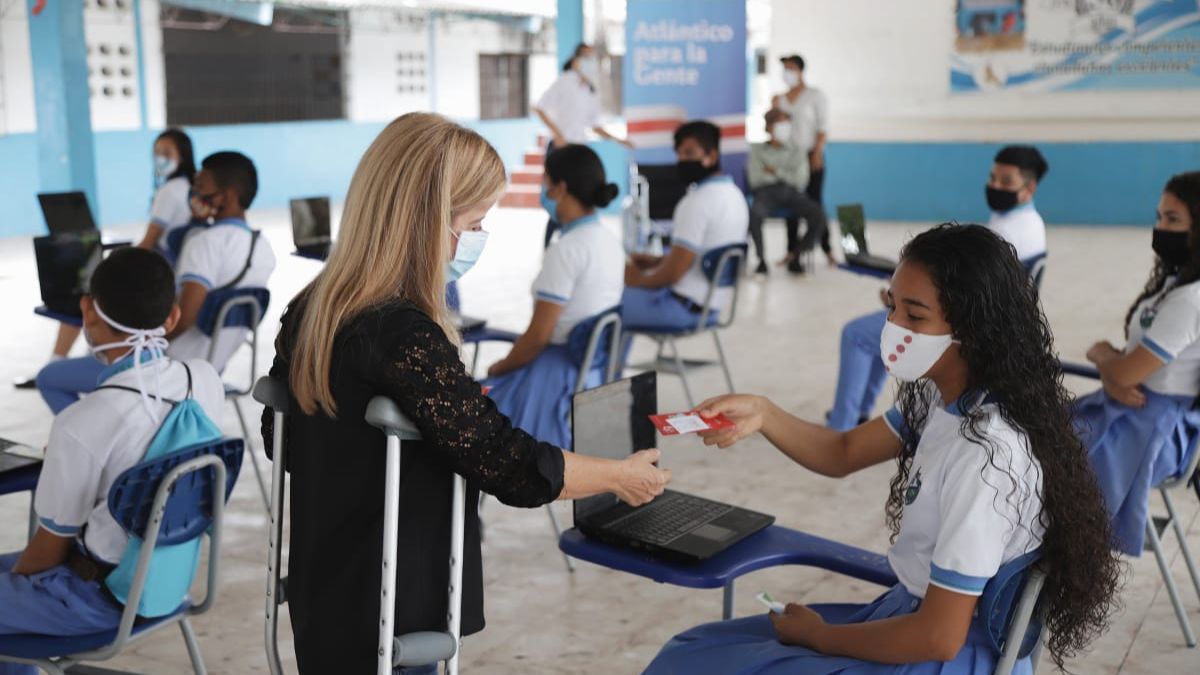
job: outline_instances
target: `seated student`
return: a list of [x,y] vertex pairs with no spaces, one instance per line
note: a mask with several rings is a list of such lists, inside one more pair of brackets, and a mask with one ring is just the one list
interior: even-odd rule
[[[151,208],[151,220],[145,236],[139,246],[143,248],[159,248],[160,252],[167,252],[160,239],[163,233],[186,224],[191,220],[188,197],[195,170],[191,139],[180,129],[168,129],[157,137],[153,146],[155,181],[157,185]],[[78,327],[60,323],[50,363],[66,359],[80,331]],[[16,381],[15,386],[19,389],[34,389],[37,385],[36,376]]]
[[[720,129],[707,121],[693,121],[679,127],[673,136],[681,180],[694,185],[676,206],[673,216],[672,246],[663,257],[635,253],[626,267],[622,317],[625,328],[662,329],[694,327],[703,309],[710,283],[700,267],[705,252],[727,245],[745,242],[749,217],[745,198],[729,176],[720,172]],[[721,309],[729,298],[729,289],[721,289],[714,299],[714,309]]]
[[[897,408],[848,432],[835,432],[793,417],[762,396],[726,395],[700,405],[701,415],[724,414],[735,422],[735,428],[704,433],[704,443],[726,448],[758,431],[796,463],[819,474],[837,478],[885,462],[896,462],[885,512],[893,536],[888,559],[900,582],[869,605],[786,605],[786,611],[699,626],[676,636],[665,646],[645,673],[728,673],[783,674],[878,673],[991,675],[998,657],[976,616],[977,601],[990,578],[1006,563],[1038,550],[1048,576],[1041,596],[1050,657],[1059,666],[1106,627],[1121,569],[1108,545],[1110,535],[1100,495],[1083,448],[1070,426],[1070,394],[1058,383],[1061,375],[1049,328],[1013,247],[982,226],[942,226],[918,235],[905,248],[890,288],[888,323],[878,349],[887,355],[892,374],[901,384]],[[1028,657],[1013,672],[1031,673]]]
[[815,247],[828,227],[827,217],[821,205],[804,193],[809,179],[808,159],[798,147],[790,144],[792,131],[787,113],[774,107],[765,114],[766,128],[770,136],[769,142],[752,145],[749,156],[748,183],[752,197],[749,221],[749,229],[759,261],[756,274],[766,274],[768,269],[765,259],[762,231],[763,221],[777,210],[787,209],[793,217],[802,218],[808,223],[804,237],[798,240],[789,224],[787,269],[791,272],[801,274],[805,271],[800,259],[801,255]]
[[[257,175],[252,160],[237,152],[219,152],[205,158],[194,182],[193,215],[202,220],[211,220],[213,224],[190,234],[176,267],[180,287],[179,300],[181,316],[167,336],[170,341],[167,354],[176,359],[207,358],[211,339],[194,325],[209,291],[231,287],[265,287],[276,263],[269,241],[250,229],[245,220],[245,213],[257,191]],[[56,414],[96,386],[96,379],[102,367],[93,359],[86,357],[57,362],[46,367],[38,374],[38,388],[51,410]],[[242,344],[248,332],[246,328],[223,328],[217,334],[218,346],[211,363],[221,372],[231,356]]]
[[578,324],[621,303],[625,255],[620,237],[602,225],[595,211],[613,201],[619,189],[607,181],[599,156],[585,145],[568,145],[553,151],[545,160],[545,194],[555,202],[555,221],[561,223],[561,237],[546,250],[541,272],[534,283],[535,308],[530,325],[516,341],[508,355],[490,367],[485,385],[491,386],[490,394],[499,409],[516,426],[537,438],[562,448],[572,448],[569,424],[569,404],[576,385],[579,365],[571,359],[568,338]]
[[[1019,259],[1030,268],[1035,260],[1046,253],[1045,224],[1034,205],[1033,198],[1049,167],[1039,151],[1031,146],[1007,146],[996,154],[985,192],[987,203],[991,212],[988,227],[1014,246]],[[828,415],[828,425],[835,430],[847,430],[870,418],[886,378],[886,371],[875,347],[886,320],[887,311],[878,311],[855,319],[845,325],[842,331],[838,380],[832,409]]]
[[1126,313],[1126,343],[1123,350],[1106,341],[1098,342],[1087,351],[1087,358],[1098,367],[1104,388],[1079,399],[1076,410],[1077,425],[1099,480],[1113,524],[1118,550],[1135,557],[1141,554],[1148,515],[1147,500],[1152,487],[1183,472],[1191,458],[1192,442],[1200,431],[1200,413],[1194,409],[1200,387],[1200,171],[1175,175],[1166,185],[1157,209],[1157,220],[1151,243],[1157,259],[1145,289]]
[[[104,582],[109,573],[121,560],[129,538],[108,512],[108,492],[121,473],[139,463],[172,407],[165,399],[182,400],[190,393],[211,420],[218,420],[224,398],[223,384],[213,367],[202,361],[179,362],[163,355],[164,335],[179,319],[172,268],[160,255],[136,247],[115,251],[96,267],[88,295],[81,300],[85,333],[95,358],[105,365],[100,378],[104,388],[62,411],[53,421],[35,500],[40,527],[22,552],[0,555],[0,635],[27,634],[70,636],[116,629],[122,609]],[[0,675],[35,674],[35,667],[0,663]]]
[[188,224],[192,219],[189,197],[196,172],[193,149],[190,138],[182,129],[171,128],[162,132],[155,140],[153,151],[156,188],[151,207],[151,218],[139,247],[159,251],[165,255],[174,263],[174,256],[169,254],[166,237],[173,231]]

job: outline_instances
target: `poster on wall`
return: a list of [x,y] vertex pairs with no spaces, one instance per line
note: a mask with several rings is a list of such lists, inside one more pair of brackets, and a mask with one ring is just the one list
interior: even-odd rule
[[1200,87],[1200,0],[956,0],[956,35],[951,58],[951,92],[957,94],[1012,90],[1035,92],[1128,89],[1172,89]]
[[673,131],[685,121],[704,118],[721,128],[722,168],[740,184],[744,181],[748,145],[745,138],[747,98],[746,0],[628,0],[626,20],[626,53],[623,72],[624,108],[629,137],[636,149],[633,157],[641,164],[674,164]]

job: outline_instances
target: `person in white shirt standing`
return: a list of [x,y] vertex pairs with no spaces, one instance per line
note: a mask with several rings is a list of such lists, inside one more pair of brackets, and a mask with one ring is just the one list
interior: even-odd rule
[[[161,335],[173,327],[179,316],[171,267],[159,254],[133,247],[112,252],[95,270],[89,292],[81,301],[84,331],[101,371],[99,379],[106,387],[62,411],[52,423],[36,495],[37,531],[22,552],[0,555],[0,635],[74,636],[116,629],[123,607],[104,583],[127,549],[129,537],[108,510],[109,491],[122,473],[140,462],[175,402],[191,396],[211,421],[219,421],[225,390],[214,367],[200,360],[178,362],[163,355]],[[34,675],[36,667],[0,663],[0,675]]]
[[[171,343],[166,352],[174,359],[207,359],[211,339],[195,325],[209,292],[226,288],[265,287],[277,261],[267,240],[249,228],[243,216],[257,192],[257,174],[252,160],[237,152],[218,152],[206,158],[195,180],[191,207],[195,218],[212,223],[188,234],[176,269],[181,317],[167,336]],[[37,378],[38,390],[54,414],[58,413],[95,388],[103,366],[91,356],[55,362],[42,369]],[[211,362],[219,372],[244,341],[248,328],[226,327],[216,332],[218,347]]]
[[[1039,184],[1049,170],[1048,164],[1036,147],[1015,145],[1002,148],[995,157],[985,189],[986,199],[991,213],[987,226],[1014,247],[1021,262],[1031,274],[1036,262],[1046,255],[1045,225],[1033,202]],[[828,415],[828,425],[835,430],[848,430],[871,416],[886,379],[886,371],[875,346],[886,322],[887,310],[882,310],[859,317],[847,323],[842,329],[838,378],[833,407]]]
[[[563,223],[562,234],[546,251],[542,269],[534,283],[534,312],[527,329],[516,339],[509,354],[491,366],[485,384],[498,409],[519,428],[544,441],[565,449],[572,447],[569,417],[571,400],[594,317],[621,304],[625,254],[619,235],[601,222],[596,210],[609,204],[619,192],[616,185],[608,182],[599,155],[585,146],[572,144],[556,149],[546,158],[545,190],[555,203],[558,220]],[[598,386],[603,369],[589,363],[589,385]]]
[[[632,254],[626,267],[622,317],[625,329],[680,329],[696,327],[706,301],[710,282],[702,269],[702,259],[711,250],[746,241],[749,225],[749,211],[744,195],[731,178],[720,170],[720,129],[708,121],[693,121],[680,126],[673,135],[681,181],[693,185],[676,206],[673,215],[674,230],[670,249],[661,257],[645,254]],[[731,294],[731,289],[723,288],[714,294],[711,318],[714,323]]]
[[[547,157],[556,147],[563,147],[569,144],[587,144],[589,129],[602,138],[615,141],[632,149],[630,142],[612,135],[600,125],[602,110],[598,89],[600,76],[599,64],[594,48],[584,42],[576,47],[571,58],[564,64],[562,73],[534,105],[534,111],[552,134],[546,150]],[[546,247],[559,226],[543,189],[541,202],[550,215],[545,236]]]
[[[799,54],[782,57],[784,83],[789,90],[773,98],[772,107],[780,109],[788,114],[791,125],[791,143],[807,156],[810,172],[806,193],[812,199],[821,205],[825,178],[825,149],[827,138],[829,110],[827,97],[821,90],[807,85],[804,75],[806,62]],[[796,254],[794,243],[797,239],[797,220],[788,221],[789,252],[783,263],[790,263]],[[828,230],[821,237],[821,246],[830,264],[834,263]]]

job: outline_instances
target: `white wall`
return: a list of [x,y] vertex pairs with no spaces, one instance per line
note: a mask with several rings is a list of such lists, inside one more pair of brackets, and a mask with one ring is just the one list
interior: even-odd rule
[[773,0],[769,74],[772,86],[782,90],[780,56],[798,51],[806,59],[808,83],[826,90],[831,102],[831,137],[835,140],[922,140],[943,141],[1060,140],[1200,140],[1200,91],[1152,91],[1016,93],[1010,92],[951,96],[949,84],[950,56],[955,36],[954,17],[955,0]]
[[430,108],[432,76],[430,76],[428,19],[426,14],[372,9],[355,9],[350,11],[350,30],[345,47],[346,65],[347,117],[354,121],[388,121],[406,112]]
[[[455,118],[477,119],[480,113],[479,90],[479,54],[524,53],[526,32],[517,28],[491,21],[444,14],[438,18],[435,40],[434,68],[436,75],[436,112]],[[530,92],[535,99],[539,94]]]
[[36,122],[26,6],[26,2],[0,2],[0,134],[28,133],[36,130]]

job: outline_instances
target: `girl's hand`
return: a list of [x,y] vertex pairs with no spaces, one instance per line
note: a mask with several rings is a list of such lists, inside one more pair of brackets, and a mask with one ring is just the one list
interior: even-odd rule
[[1088,350],[1086,354],[1087,361],[1097,365],[1111,357],[1120,353],[1108,340],[1095,343]]
[[822,617],[815,611],[803,605],[789,602],[783,615],[772,613],[769,616],[780,642],[787,645],[801,646],[820,651],[817,645],[819,635],[826,625]]
[[1103,386],[1106,395],[1118,403],[1133,408],[1140,408],[1144,407],[1146,403],[1146,399],[1145,395],[1138,386],[1131,387],[1127,387],[1104,381]]
[[736,425],[732,428],[703,431],[698,434],[707,446],[716,445],[721,448],[726,448],[761,430],[768,401],[763,397],[751,395],[734,395],[717,396],[704,402],[695,410],[703,417],[713,417],[721,413]]

